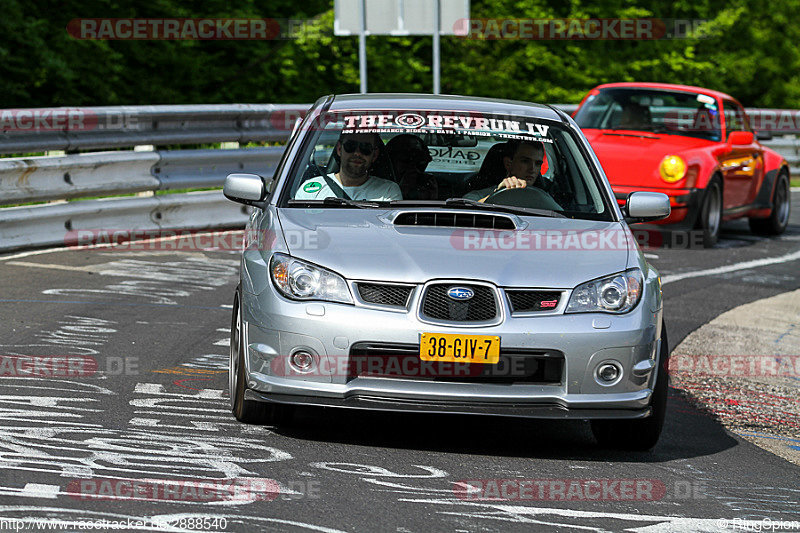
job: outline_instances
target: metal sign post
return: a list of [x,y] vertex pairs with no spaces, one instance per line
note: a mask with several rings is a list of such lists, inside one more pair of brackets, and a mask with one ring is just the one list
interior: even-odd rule
[[440,41],[441,19],[441,9],[440,0],[433,0],[433,18],[434,22],[433,33],[433,43],[432,50],[433,56],[432,60],[433,80],[433,94],[440,94]]
[[360,20],[359,43],[359,60],[360,82],[360,93],[367,93],[367,71],[366,48],[366,0],[360,0]]

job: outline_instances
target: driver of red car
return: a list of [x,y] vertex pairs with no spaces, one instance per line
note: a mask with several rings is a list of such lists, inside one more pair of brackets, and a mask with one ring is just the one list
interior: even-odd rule
[[649,107],[633,102],[629,102],[624,106],[617,129],[641,130],[652,128],[652,119]]
[[538,141],[528,141],[512,140],[507,142],[503,162],[506,177],[496,186],[468,192],[463,197],[469,199],[477,199],[482,203],[493,193],[504,188],[509,189],[542,185],[541,169],[544,161],[544,145]]

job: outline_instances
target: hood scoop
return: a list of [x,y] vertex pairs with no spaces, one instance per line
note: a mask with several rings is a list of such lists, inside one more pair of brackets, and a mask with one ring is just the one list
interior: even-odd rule
[[469,212],[435,211],[425,210],[427,211],[411,211],[401,212],[395,216],[392,222],[395,226],[417,226],[440,227],[469,228],[503,230],[515,230],[519,228],[513,217],[505,215]]

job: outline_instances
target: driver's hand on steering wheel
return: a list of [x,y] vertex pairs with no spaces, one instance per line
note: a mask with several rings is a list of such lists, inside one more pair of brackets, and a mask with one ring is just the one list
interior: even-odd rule
[[[526,180],[520,179],[514,176],[511,176],[506,178],[497,186],[495,190],[492,194],[504,189],[526,188],[528,184]],[[483,203],[491,194],[477,201]]]
[[525,188],[528,184],[526,180],[518,178],[514,176],[511,176],[506,178],[500,183],[496,189],[498,191],[504,188],[506,189],[519,188]]

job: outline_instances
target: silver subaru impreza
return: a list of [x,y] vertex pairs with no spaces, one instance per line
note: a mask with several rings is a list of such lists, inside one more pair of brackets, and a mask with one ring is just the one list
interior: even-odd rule
[[627,224],[664,218],[671,212],[667,196],[658,193],[634,192],[618,203],[592,149],[572,119],[557,108],[522,102],[448,96],[386,94],[330,96],[319,99],[293,131],[273,177],[234,173],[225,180],[224,193],[228,199],[255,207],[246,229],[240,281],[233,301],[229,385],[233,413],[240,422],[284,423],[297,405],[434,413],[452,413],[591,420],[593,433],[601,445],[638,449],[651,449],[659,438],[666,408],[668,351],[659,274],[644,258]]

